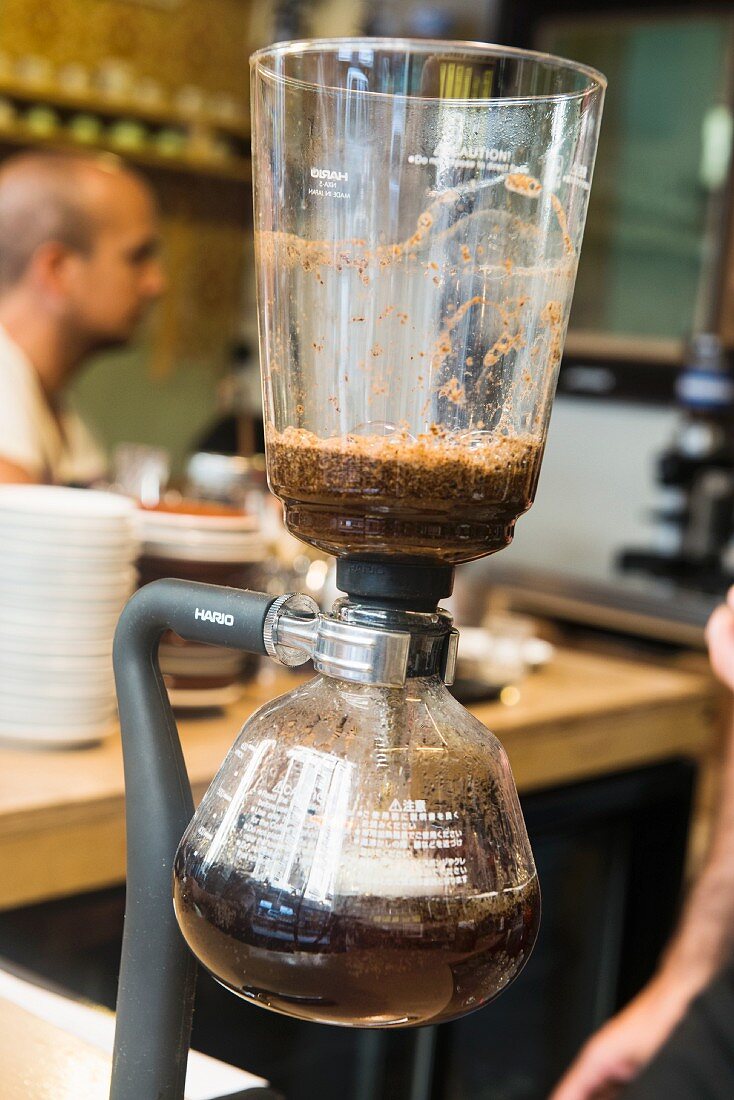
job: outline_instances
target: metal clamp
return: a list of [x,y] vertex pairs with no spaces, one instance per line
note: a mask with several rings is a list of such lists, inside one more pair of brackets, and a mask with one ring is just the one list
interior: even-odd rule
[[324,674],[351,681],[389,687],[402,687],[406,679],[410,646],[410,633],[385,630],[351,624],[321,614],[314,600],[302,594],[289,593],[276,599],[268,610],[264,623],[263,638],[267,653],[281,663],[294,668],[312,658],[316,670]]
[[[384,626],[374,626],[340,617],[321,614],[314,600],[303,594],[288,593],[276,599],[269,608],[264,622],[263,639],[266,652],[277,661],[290,667],[298,666],[311,659],[317,671],[329,676],[358,683],[397,688],[404,686],[410,668],[415,668],[418,653],[430,652],[416,648],[421,631],[393,629]],[[436,636],[434,627],[433,638],[440,643],[440,658],[434,666],[447,684],[453,683],[459,634],[455,629],[445,629],[442,641]]]
[[[289,667],[298,667],[312,658],[311,632],[320,612],[318,605],[310,596],[300,593],[286,593],[276,598],[268,609],[263,625],[263,641],[267,654],[280,663]],[[302,625],[303,632],[298,634],[293,630],[287,643],[282,638],[281,620],[285,617],[295,626]]]
[[387,687],[403,687],[406,681],[411,639],[409,632],[390,631],[361,626],[322,616],[319,622],[313,659],[315,669],[327,675],[359,683]]
[[454,682],[458,651],[459,633],[457,629],[452,627],[450,631],[447,635],[440,665],[440,674],[443,681],[447,686],[451,686]]

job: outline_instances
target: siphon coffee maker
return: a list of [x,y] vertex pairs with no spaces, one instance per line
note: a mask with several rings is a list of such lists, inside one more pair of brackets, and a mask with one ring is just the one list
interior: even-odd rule
[[[306,1020],[364,1028],[408,1027],[451,1020],[485,1005],[513,980],[530,955],[538,928],[540,897],[534,863],[507,758],[497,740],[449,694],[458,636],[439,601],[450,594],[455,565],[502,549],[534,497],[569,312],[591,181],[605,79],[587,67],[539,54],[469,43],[347,39],[279,44],[251,58],[255,239],[268,477],[294,535],[337,557],[337,585],[346,594],[327,615],[303,594],[278,596],[171,580],[148,584],[133,597],[119,620],[114,655],[124,750],[127,809],[128,887],[111,1095],[117,1100],[182,1097],[197,957],[223,985],[254,1004]],[[316,677],[263,707],[247,721],[195,814],[175,723],[157,662],[157,643],[166,629],[189,639],[265,654],[290,667],[313,661]]]

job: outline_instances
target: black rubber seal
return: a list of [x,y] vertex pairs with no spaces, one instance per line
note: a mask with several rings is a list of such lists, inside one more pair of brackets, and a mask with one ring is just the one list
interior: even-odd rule
[[454,567],[450,565],[430,565],[419,562],[393,562],[358,559],[338,559],[336,584],[339,590],[347,593],[350,599],[383,607],[391,607],[426,612],[434,611],[441,599],[450,596],[453,589]]

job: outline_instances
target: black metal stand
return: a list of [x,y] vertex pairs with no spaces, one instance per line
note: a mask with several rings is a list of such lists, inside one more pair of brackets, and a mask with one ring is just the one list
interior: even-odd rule
[[[113,655],[123,746],[126,797],[127,891],[110,1098],[114,1100],[182,1100],[193,1010],[196,964],[179,931],[172,904],[172,866],[178,843],[193,813],[193,800],[175,721],[158,664],[158,645],[162,634],[169,629],[188,640],[210,643],[263,654],[263,621],[274,598],[264,594],[176,580],[161,580],[141,588],[129,601],[120,618],[115,636]],[[275,1097],[269,1090],[256,1090],[253,1096]]]

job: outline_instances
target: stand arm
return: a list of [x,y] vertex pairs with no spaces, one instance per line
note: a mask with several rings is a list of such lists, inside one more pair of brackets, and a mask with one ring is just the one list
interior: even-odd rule
[[193,799],[175,722],[158,664],[157,648],[162,634],[170,628],[183,638],[265,654],[262,625],[273,598],[264,594],[176,580],[161,580],[141,588],[124,608],[115,633],[113,657],[123,744],[126,800],[127,890],[110,1100],[182,1100],[193,1008],[196,962],[180,935],[172,904],[172,866],[178,843],[193,813]]

